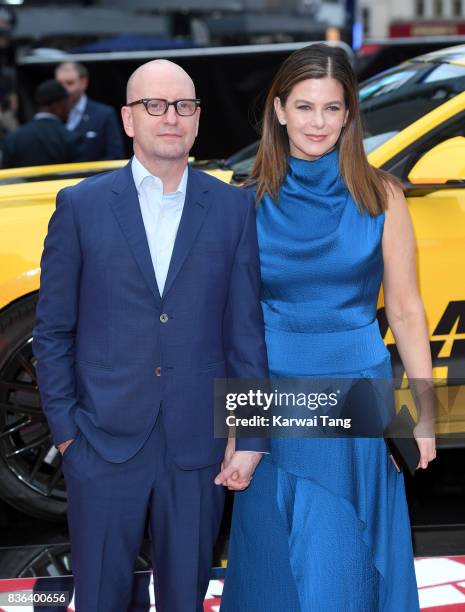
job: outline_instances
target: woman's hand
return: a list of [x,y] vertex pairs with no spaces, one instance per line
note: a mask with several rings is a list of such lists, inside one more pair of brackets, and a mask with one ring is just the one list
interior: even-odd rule
[[417,468],[425,469],[436,456],[435,444],[433,375],[428,330],[423,306],[418,288],[415,239],[407,203],[401,188],[393,184],[390,195],[382,241],[384,266],[383,288],[386,315],[411,387],[420,421],[413,431],[420,451],[420,460]]
[[414,434],[420,453],[420,460],[417,469],[421,468],[425,470],[428,466],[429,462],[433,461],[436,457],[436,443],[434,435],[426,437],[422,437],[419,435],[418,426],[414,430]]

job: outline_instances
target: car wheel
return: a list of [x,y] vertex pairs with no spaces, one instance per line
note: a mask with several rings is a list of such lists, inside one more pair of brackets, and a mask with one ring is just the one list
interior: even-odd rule
[[[61,537],[57,536],[49,538],[49,544],[34,545],[4,549],[0,560],[0,579],[7,579],[33,577],[49,577],[68,576],[72,574],[71,559],[71,545],[67,542],[63,542]],[[146,550],[141,550],[135,561],[135,571],[147,571],[151,569],[150,553]]]
[[37,295],[32,295],[17,302],[5,310],[0,317],[0,497],[10,504],[28,515],[49,520],[57,520],[64,519],[66,515],[66,489],[61,467],[61,455],[54,446],[46,419],[42,410],[35,369],[35,362],[32,352],[32,332],[35,319],[35,310],[37,302]]

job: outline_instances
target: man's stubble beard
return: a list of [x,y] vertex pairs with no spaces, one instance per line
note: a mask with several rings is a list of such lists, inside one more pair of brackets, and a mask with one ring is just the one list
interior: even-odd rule
[[179,143],[174,146],[170,146],[165,144],[161,146],[155,146],[153,149],[153,154],[156,158],[176,161],[188,157],[190,152],[191,146],[188,150],[183,144]]

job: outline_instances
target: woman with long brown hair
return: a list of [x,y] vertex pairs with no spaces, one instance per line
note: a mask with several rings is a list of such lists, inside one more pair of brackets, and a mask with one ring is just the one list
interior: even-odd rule
[[[355,77],[343,50],[316,43],[293,53],[279,69],[266,99],[261,143],[252,175],[257,199],[257,222],[262,274],[262,299],[270,373],[273,378],[323,377],[384,379],[392,377],[389,354],[383,342],[376,318],[378,294],[383,284],[386,314],[409,378],[432,379],[432,369],[425,316],[416,281],[415,242],[402,187],[390,176],[370,166],[364,153]],[[413,612],[419,608],[403,476],[395,468],[382,437],[308,438],[272,438],[271,453],[262,460],[249,487],[235,496],[227,575],[221,612]],[[435,455],[434,438],[417,438],[421,456],[419,467],[425,468]],[[231,477],[229,488],[239,488]]]

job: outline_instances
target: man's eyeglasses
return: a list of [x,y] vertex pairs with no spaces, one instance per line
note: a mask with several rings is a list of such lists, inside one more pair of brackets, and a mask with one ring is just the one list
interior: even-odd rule
[[128,103],[127,106],[132,106],[140,104],[143,104],[148,114],[155,116],[163,116],[168,110],[169,106],[174,106],[176,113],[181,116],[193,116],[200,105],[200,99],[181,99],[170,102],[164,99],[149,98],[145,98]]

